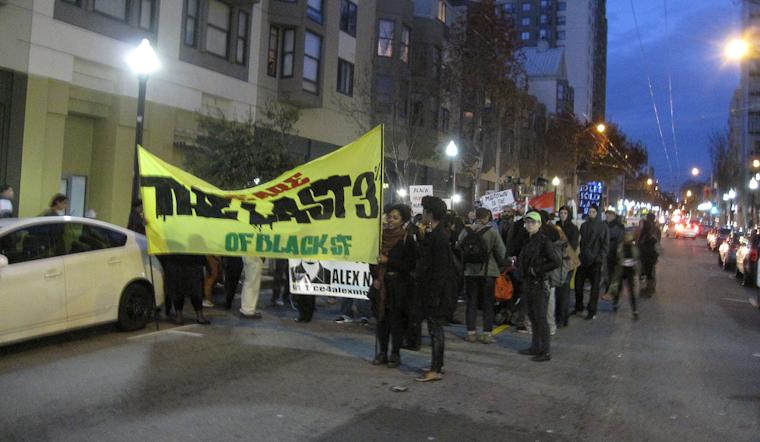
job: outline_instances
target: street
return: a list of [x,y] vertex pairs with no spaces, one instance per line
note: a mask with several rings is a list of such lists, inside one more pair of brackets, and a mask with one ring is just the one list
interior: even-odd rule
[[[611,313],[611,301],[601,301],[596,321],[575,318],[552,339],[552,361],[538,364],[516,352],[528,346],[530,337],[509,328],[497,333],[495,345],[466,343],[464,325],[447,326],[443,381],[423,384],[413,381],[430,362],[430,347],[425,344],[420,352],[401,351],[402,366],[396,370],[370,365],[374,351],[374,326],[334,323],[339,307],[319,301],[313,323],[295,324],[296,312],[287,307],[264,307],[262,321],[244,320],[219,308],[205,310],[212,326],[188,325],[178,327],[162,322],[158,333],[153,323],[140,332],[120,333],[108,325],[0,348],[0,441],[337,441],[342,440],[393,441],[760,441],[760,312],[747,301],[754,289],[746,288],[716,264],[717,257],[699,240],[662,239],[665,250],[658,267],[658,293],[651,299],[640,299],[641,320],[632,321],[626,297],[618,314]],[[262,306],[270,300],[268,291],[259,298]],[[409,388],[404,392],[390,391],[395,385]],[[463,320],[462,304],[457,315]]]

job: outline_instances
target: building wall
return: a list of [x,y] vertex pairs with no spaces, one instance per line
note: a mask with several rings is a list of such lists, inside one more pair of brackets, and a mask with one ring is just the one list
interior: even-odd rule
[[[565,40],[558,40],[557,44],[565,47],[565,54],[567,67],[568,79],[575,92],[575,100],[574,107],[575,115],[582,121],[591,121],[593,110],[592,106],[594,89],[594,66],[595,32],[593,25],[595,14],[594,0],[576,0],[566,2],[567,8],[565,12],[567,25],[558,27],[558,32],[564,31],[566,36]],[[564,13],[558,12],[559,16]]]

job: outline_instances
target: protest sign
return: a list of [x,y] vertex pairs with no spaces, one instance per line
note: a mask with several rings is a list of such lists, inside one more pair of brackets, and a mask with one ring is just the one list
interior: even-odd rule
[[482,197],[482,207],[489,209],[492,213],[497,214],[503,211],[504,207],[513,205],[515,203],[515,199],[512,190],[508,189],[503,191],[487,194]]
[[423,197],[429,195],[433,195],[433,185],[420,185],[418,186],[410,186],[409,189],[410,198],[412,206],[412,214],[414,215],[421,214],[423,210],[422,208],[421,201]]
[[291,294],[315,295],[368,299],[367,294],[372,283],[372,279],[368,263],[333,261],[324,261],[289,259],[289,272],[290,290]]

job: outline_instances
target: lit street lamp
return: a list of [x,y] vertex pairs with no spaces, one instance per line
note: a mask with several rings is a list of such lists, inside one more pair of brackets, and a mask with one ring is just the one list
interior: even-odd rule
[[693,176],[697,176],[699,173],[699,169],[695,167],[696,168],[693,168],[691,172]]
[[552,183],[554,187],[554,209],[555,215],[557,212],[557,186],[559,186],[560,182],[559,176],[555,176],[552,181]]
[[132,201],[139,199],[140,193],[138,151],[137,145],[142,145],[143,127],[145,107],[147,82],[149,75],[160,67],[157,56],[147,39],[143,39],[140,45],[134,50],[127,55],[126,60],[130,67],[137,75],[139,84],[135,139],[134,166],[132,192]]
[[454,194],[454,180],[453,165],[454,159],[458,153],[458,149],[453,140],[448,145],[446,149],[446,153],[449,158],[449,188],[448,194],[451,198]]

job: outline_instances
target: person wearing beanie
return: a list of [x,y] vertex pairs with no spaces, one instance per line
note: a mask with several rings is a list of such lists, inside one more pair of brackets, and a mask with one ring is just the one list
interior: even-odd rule
[[590,320],[595,319],[599,297],[602,264],[606,261],[610,245],[609,230],[606,224],[601,221],[598,215],[598,205],[592,204],[588,209],[588,218],[580,227],[580,251],[579,256],[581,264],[576,273],[575,282],[576,299],[575,308],[576,316],[583,317],[584,305],[584,287],[586,280],[591,280],[591,291],[585,319]]
[[537,212],[533,211],[527,213],[524,219],[525,228],[529,235],[529,239],[522,249],[518,259],[518,265],[523,281],[523,288],[522,292],[525,297],[528,315],[533,329],[531,346],[518,352],[523,355],[533,355],[532,361],[541,362],[550,360],[550,332],[547,314],[549,294],[549,288],[547,280],[547,273],[555,269],[561,265],[560,257],[554,253],[553,245],[542,229],[542,216]]

